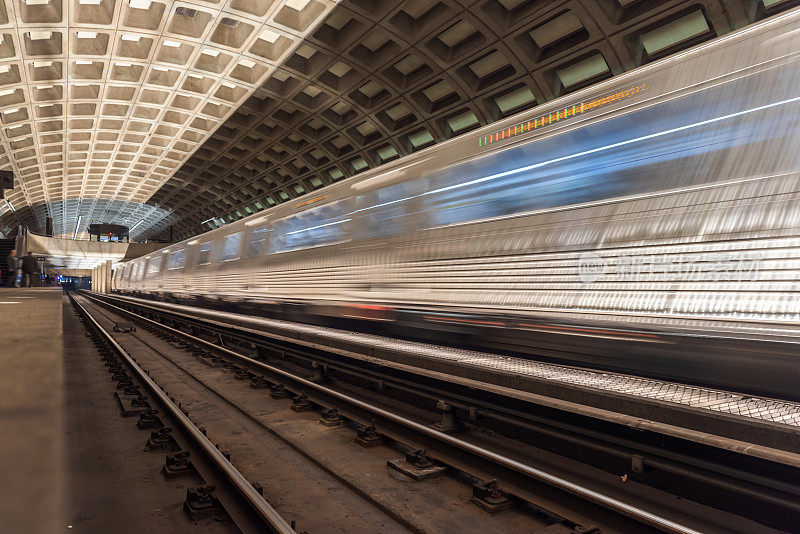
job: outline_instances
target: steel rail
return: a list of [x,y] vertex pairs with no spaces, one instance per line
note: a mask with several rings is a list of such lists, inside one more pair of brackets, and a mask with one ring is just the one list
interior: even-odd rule
[[[761,475],[735,469],[723,464],[718,465],[693,456],[684,456],[617,436],[580,428],[575,425],[505,408],[491,402],[481,401],[482,409],[476,412],[489,419],[530,429],[565,441],[583,445],[589,448],[623,459],[628,459],[634,454],[647,454],[646,465],[702,482],[714,483],[718,486],[789,509],[800,511],[800,503],[763,493],[747,486],[725,480],[717,480],[700,471],[712,472],[794,495],[800,495],[800,487],[774,481]],[[473,405],[466,393],[443,392],[433,386],[416,383],[407,378],[395,377],[364,369],[352,364],[344,363],[323,355],[304,354],[301,350],[293,350],[292,354],[311,361],[324,362],[329,371],[334,370],[356,377],[391,381],[391,388],[415,394],[435,402],[445,398],[448,405],[466,410]],[[244,342],[252,341],[245,334],[232,325],[233,334],[227,333],[222,334]],[[742,448],[750,445],[744,442],[739,442]],[[216,332],[220,331],[219,327],[213,327]]]
[[[505,386],[493,385],[492,391],[504,390],[504,395],[535,404],[637,429],[646,430],[711,447],[794,467],[800,467],[800,455],[783,448],[766,445],[764,441],[751,442],[727,437],[725,433],[713,434],[692,428],[664,422],[651,420],[647,414],[636,415],[617,412],[587,404],[552,397],[529,390],[515,390]],[[184,310],[177,310],[178,305],[107,294],[95,297],[113,307],[110,301],[148,311],[195,326],[202,326],[216,331],[235,332],[232,337],[242,339],[252,336],[264,338],[273,343],[286,343],[300,345],[305,350],[322,350],[335,355],[364,360],[361,356],[375,357],[368,352],[350,352],[355,349],[319,345],[329,341],[312,341],[280,332],[257,330],[262,318],[242,315],[242,322],[225,323],[235,314],[205,309],[186,307],[199,313],[194,315]],[[461,375],[455,375],[448,378],[463,386],[480,388],[480,382]],[[724,412],[713,412],[716,422],[732,422]],[[772,425],[781,432],[779,425],[759,419],[754,421]],[[396,359],[390,359],[386,361],[391,366],[400,362]],[[775,399],[763,398],[768,401]]]
[[[685,534],[700,534],[700,531],[586,487],[490,450],[450,435],[351,396],[332,389],[274,366],[258,361],[196,336],[162,324],[156,321],[108,303],[103,303],[164,330],[168,331],[249,364],[290,380],[307,388],[321,392],[328,396],[431,438],[487,460],[526,476],[560,489],[666,532]],[[86,295],[88,299],[104,302],[92,295]]]
[[214,467],[224,474],[241,497],[269,531],[279,534],[296,534],[295,530],[268,504],[264,498],[192,421],[181,410],[155,382],[97,321],[86,308],[77,301],[69,292],[68,294],[73,304],[90,321],[93,326],[125,361],[132,370],[168,412],[170,417],[181,425],[182,429],[187,435],[212,463]]
[[[701,482],[712,483],[751,497],[789,509],[800,511],[800,502],[767,495],[754,489],[734,482],[722,481],[713,478],[703,471],[712,472],[793,495],[800,496],[800,486],[781,483],[757,474],[741,471],[723,464],[717,465],[705,460],[690,456],[683,456],[645,444],[638,443],[615,435],[606,435],[601,432],[579,428],[573,424],[550,420],[537,416],[506,408],[484,401],[477,413],[488,419],[517,426],[590,448],[621,459],[629,459],[634,454],[646,454],[646,465]],[[434,401],[446,398],[447,404],[467,410],[471,404],[464,394],[454,393],[438,393],[432,386],[418,385],[411,386],[408,379],[391,378],[375,373],[375,378],[391,380],[393,389],[413,393]],[[328,370],[333,369],[356,376],[373,376],[369,371],[327,360]],[[319,356],[314,360],[327,361]]]

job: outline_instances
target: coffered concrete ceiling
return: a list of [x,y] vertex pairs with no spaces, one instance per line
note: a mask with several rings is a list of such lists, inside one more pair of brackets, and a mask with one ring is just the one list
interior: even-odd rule
[[0,167],[13,169],[17,177],[15,190],[6,192],[5,212],[15,211],[33,231],[44,229],[44,217],[53,217],[55,235],[73,235],[80,217],[82,234],[90,221],[123,223],[143,229],[170,214],[170,208],[146,203],[183,163],[286,58],[334,7],[336,0],[4,0],[0,7]]
[[[23,186],[11,192],[11,201],[36,205],[32,212],[17,211],[35,230],[49,213],[56,221],[56,233],[73,233],[78,214],[95,221],[129,224],[133,237],[167,237],[184,238],[318,189],[336,181],[687,48],[800,4],[800,0],[342,0],[338,5],[324,0],[234,0],[219,4],[204,1],[145,4],[147,0],[91,0],[93,17],[106,13],[106,23],[77,17],[84,3],[50,5],[57,0],[6,1],[7,13],[24,13],[21,7],[66,15],[64,22],[24,22],[18,14],[8,18],[8,41],[16,47],[0,63],[0,84],[9,74],[13,80],[0,88],[0,116],[5,154],[0,166],[12,163],[23,177]],[[37,101],[37,96],[49,86],[62,87],[59,99]],[[15,221],[7,207],[0,228]],[[50,103],[60,107],[52,117],[43,115]],[[97,37],[78,36],[79,30]]]

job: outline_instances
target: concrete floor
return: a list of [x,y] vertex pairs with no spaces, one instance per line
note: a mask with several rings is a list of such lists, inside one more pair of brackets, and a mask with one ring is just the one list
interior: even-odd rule
[[56,532],[64,530],[64,462],[62,338],[62,292],[60,288],[1,288],[0,294],[0,409],[0,524],[5,532]]

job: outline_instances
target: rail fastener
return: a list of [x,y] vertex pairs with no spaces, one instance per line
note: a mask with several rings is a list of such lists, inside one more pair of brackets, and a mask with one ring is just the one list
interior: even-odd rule
[[199,476],[191,460],[189,451],[181,450],[176,452],[167,454],[165,458],[165,462],[161,470],[162,475],[168,479],[172,479]]

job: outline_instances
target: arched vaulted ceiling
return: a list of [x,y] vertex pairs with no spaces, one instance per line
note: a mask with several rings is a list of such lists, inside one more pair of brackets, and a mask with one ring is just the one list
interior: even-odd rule
[[[222,13],[235,14],[243,22],[266,7],[263,23],[274,31],[259,41],[255,30],[238,50],[240,57],[263,66],[268,71],[243,83],[228,70],[228,82],[241,90],[228,101],[211,91],[204,98],[230,110],[215,116],[202,100],[191,111],[180,108],[186,87],[177,85],[156,120],[171,130],[153,131],[140,144],[128,172],[112,175],[118,189],[134,187],[135,207],[100,209],[104,221],[129,223],[133,236],[167,238],[171,226],[176,239],[206,231],[220,220],[229,222],[365,170],[726,33],[800,4],[798,0],[342,0],[339,4],[319,3],[327,10],[306,27],[303,39],[271,19],[280,7],[308,9],[308,0],[230,0],[214,5]],[[151,146],[161,151],[145,176],[136,167]],[[185,43],[202,49],[222,22],[210,22],[205,34]],[[94,194],[89,168],[83,176],[81,202],[96,202],[85,193]],[[190,115],[180,127],[162,119],[170,112]],[[280,57],[266,53],[264,45],[285,46]],[[117,145],[138,144],[124,137],[137,132],[121,131]],[[177,13],[177,3],[165,10],[164,25]],[[136,121],[137,102],[131,102],[127,121]],[[70,196],[64,195],[63,212],[79,214],[69,206]],[[111,169],[123,153],[120,147],[113,153]],[[197,117],[208,121],[207,129],[197,128]],[[40,210],[32,215],[42,224],[45,211]],[[69,124],[65,127],[66,144],[71,142]],[[186,60],[187,73],[198,65]],[[0,228],[10,220],[5,213]],[[212,91],[223,90],[222,81]],[[205,8],[211,3],[195,0]]]
[[143,229],[170,214],[170,207],[157,205],[149,199],[258,86],[259,87],[332,9],[338,0],[0,0],[0,168],[12,169],[17,177],[14,189],[5,193],[9,203],[0,202],[3,227],[20,222],[39,232],[44,229],[46,216],[53,217],[55,235],[74,235],[76,226],[81,234],[90,222],[116,222]]

